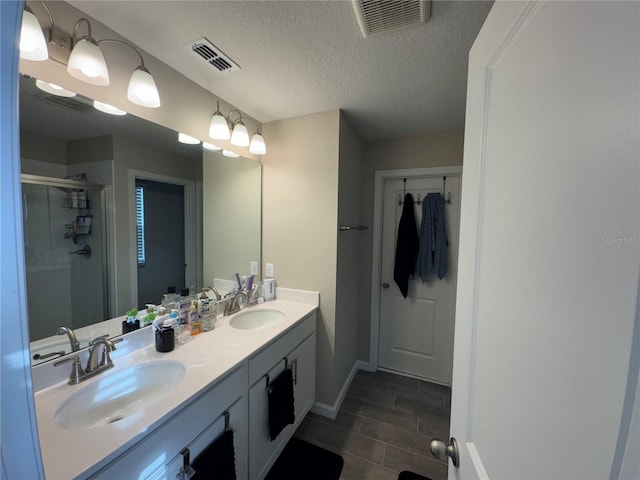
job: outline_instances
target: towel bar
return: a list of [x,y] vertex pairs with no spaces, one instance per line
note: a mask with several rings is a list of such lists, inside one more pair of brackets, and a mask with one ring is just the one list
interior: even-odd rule
[[344,225],[340,224],[339,227],[339,231],[359,230],[366,230],[367,228],[368,227],[364,225],[352,226]]

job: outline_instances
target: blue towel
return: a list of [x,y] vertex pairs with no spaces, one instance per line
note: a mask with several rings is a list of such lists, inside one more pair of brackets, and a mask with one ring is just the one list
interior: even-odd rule
[[424,200],[422,206],[422,221],[420,229],[420,240],[418,260],[418,274],[422,281],[426,282],[432,272],[440,279],[445,278],[447,271],[447,246],[448,244],[446,232],[444,206],[444,199],[440,193],[429,193]]

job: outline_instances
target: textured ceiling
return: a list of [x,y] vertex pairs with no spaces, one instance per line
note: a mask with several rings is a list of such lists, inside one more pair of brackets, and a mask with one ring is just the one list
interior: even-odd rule
[[[464,128],[464,117],[468,52],[491,6],[492,2],[470,1],[432,2],[431,19],[423,25],[363,39],[351,1],[131,1],[73,0],[69,3],[95,18],[173,68],[261,122],[266,122],[339,108],[345,111],[350,122],[365,140],[397,137],[412,134]],[[218,73],[190,51],[190,43],[204,36],[242,67],[238,72]]]

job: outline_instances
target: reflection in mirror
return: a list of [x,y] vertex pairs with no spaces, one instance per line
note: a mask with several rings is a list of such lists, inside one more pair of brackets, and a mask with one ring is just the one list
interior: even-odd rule
[[[34,78],[22,76],[20,86],[20,113],[22,173],[32,177],[31,183],[23,183],[23,205],[25,209],[25,251],[27,259],[27,293],[32,353],[35,362],[57,358],[60,352],[69,353],[72,347],[65,334],[55,335],[62,325],[75,330],[81,349],[92,339],[104,334],[114,336],[122,333],[121,318],[128,309],[144,307],[144,303],[159,303],[168,286],[200,288],[211,284],[215,278],[230,280],[232,273],[248,274],[250,260],[260,263],[260,204],[261,164],[244,158],[231,159],[208,151],[204,173],[202,146],[178,143],[176,132],[131,115],[114,116],[95,109],[91,100],[78,95],[72,98],[56,96],[37,89]],[[160,217],[146,217],[145,233],[147,245],[159,246],[166,237],[182,237],[182,243],[159,252],[148,248],[143,268],[138,261],[136,226],[136,185],[146,187],[150,203],[155,203],[152,190],[158,188],[180,193],[182,205],[172,205],[173,213],[160,212]],[[144,272],[164,272],[167,257],[183,255],[185,266],[176,277],[161,277],[156,285],[143,290]],[[58,185],[70,176],[87,181],[79,185]],[[35,185],[34,177],[49,185]],[[243,171],[240,165],[246,165],[252,176]],[[229,159],[239,164],[228,166]]]

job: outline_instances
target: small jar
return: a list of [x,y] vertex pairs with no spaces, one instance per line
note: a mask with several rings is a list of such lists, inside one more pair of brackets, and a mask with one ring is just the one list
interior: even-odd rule
[[175,349],[175,333],[170,321],[171,320],[166,320],[163,325],[162,330],[155,330],[155,340],[156,350],[159,352],[169,352]]

